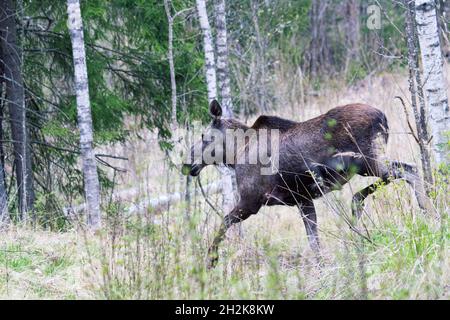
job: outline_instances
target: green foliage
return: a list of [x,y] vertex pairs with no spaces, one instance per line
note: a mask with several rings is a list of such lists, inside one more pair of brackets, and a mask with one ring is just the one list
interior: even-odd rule
[[[152,0],[116,0],[102,1],[81,1],[87,59],[88,76],[95,145],[103,145],[124,141],[130,134],[126,119],[134,118],[139,129],[145,127],[159,133],[161,147],[170,149],[168,124],[170,119],[170,90],[169,67],[167,59],[168,34],[167,19],[162,1]],[[73,85],[73,65],[70,39],[67,28],[66,1],[39,1],[29,0],[24,3],[26,21],[23,26],[24,78],[27,88],[28,115],[33,143],[35,179],[43,194],[55,191],[64,196],[69,203],[82,188],[82,179],[77,168],[79,137],[77,126],[77,113]],[[179,16],[174,23],[174,54],[178,87],[178,121],[184,123],[196,119],[206,120],[207,116],[206,88],[202,71],[204,62],[199,31],[193,27],[196,19],[191,10],[188,14]],[[182,10],[193,6],[192,0],[172,1],[175,10]],[[105,173],[106,167],[99,167],[105,189],[110,184]],[[60,209],[55,207],[51,212]]]
[[[272,88],[273,71],[281,62],[286,63],[294,70],[303,64],[305,53],[308,48],[309,38],[308,34],[309,24],[309,12],[312,0],[300,0],[290,1],[278,0],[269,2],[262,0],[252,0],[250,1],[228,1],[227,21],[229,37],[229,49],[231,65],[232,88],[234,89],[234,96],[240,98],[234,100],[235,110],[247,115],[265,111],[272,106],[276,95],[276,88]],[[246,85],[242,84],[243,78],[251,81]]]
[[[151,129],[158,129],[162,137],[168,137],[167,121],[169,117],[170,85],[167,55],[167,21],[163,6],[159,1],[86,1],[81,3],[86,45],[90,94],[96,141],[102,143],[121,141],[127,133],[124,129],[124,116],[129,115],[139,116],[145,125]],[[67,125],[76,123],[76,109],[71,82],[72,74],[71,47],[66,25],[65,2],[40,2],[30,1],[30,5],[26,6],[30,17],[40,13],[52,21],[47,30],[40,30],[45,21],[36,20],[34,28],[28,28],[25,47],[26,55],[26,74],[33,74],[31,81],[35,81],[36,91],[46,98],[51,98],[61,108],[59,118]],[[183,95],[181,110],[190,110],[195,116],[197,108],[204,109],[205,99],[199,94],[193,94],[194,91],[204,91],[203,77],[198,75],[198,70],[202,68],[203,61],[197,32],[190,31],[186,26],[194,17],[186,19],[178,18],[175,25],[175,64],[177,68],[177,81],[180,85],[180,91]],[[47,92],[43,88],[43,82],[51,83],[50,89],[58,88],[58,92]],[[185,1],[178,1],[173,4],[181,10],[190,3]],[[39,47],[39,51],[28,49],[33,47]],[[180,120],[188,118],[180,113]],[[59,83],[63,78],[65,83]]]
[[377,30],[368,29],[366,22],[368,18],[367,14],[363,13],[361,17],[361,52],[362,60],[368,70],[385,69],[387,68],[391,70],[406,63],[406,59],[402,59],[406,56],[407,48],[405,38],[405,18],[404,16],[405,10],[401,2],[396,2],[385,0],[375,2],[375,4],[380,6],[381,20],[381,27]]
[[[390,185],[378,191],[376,203],[380,205],[381,217],[373,206],[359,224],[370,236],[371,244],[342,224],[345,212],[322,219],[321,236],[323,260],[320,268],[309,249],[301,219],[295,214],[284,212],[275,219],[263,212],[243,224],[244,238],[240,239],[229,234],[221,246],[219,264],[213,271],[206,268],[206,253],[219,222],[207,208],[199,207],[187,215],[184,206],[172,206],[170,212],[150,213],[130,217],[123,214],[123,204],[112,202],[104,228],[94,236],[77,232],[54,233],[18,228],[11,232],[6,232],[0,243],[0,297],[19,295],[28,298],[40,297],[45,298],[170,299],[436,299],[448,297],[448,272],[449,218],[444,211],[448,203],[437,203],[435,211],[424,215],[417,210],[407,211],[402,203],[406,194],[397,192],[405,188]],[[441,216],[436,221],[436,213]]]
[[367,76],[368,72],[365,68],[361,63],[352,61],[351,63],[350,61],[349,67],[346,74],[346,82],[351,85],[352,84],[358,81],[362,80]]
[[33,261],[29,254],[23,252],[20,244],[12,244],[0,250],[0,263],[3,267],[7,267],[16,272],[20,272],[25,270],[31,266]]
[[[82,15],[84,24],[90,95],[96,146],[125,142],[131,133],[145,127],[159,133],[159,147],[168,150],[172,149],[171,134],[168,126],[171,116],[169,66],[167,59],[168,47],[168,24],[163,2],[159,0],[94,0],[81,2]],[[66,1],[25,0],[21,29],[21,41],[24,51],[23,73],[26,85],[28,116],[31,132],[37,193],[46,204],[38,203],[38,208],[56,212],[62,208],[57,205],[62,195],[66,203],[76,203],[83,188],[78,156],[79,134],[77,128],[77,114],[73,84],[73,65],[70,39],[67,28]],[[227,1],[227,16],[231,77],[235,110],[247,116],[267,111],[285,98],[278,93],[280,84],[286,85],[286,95],[295,96],[296,90],[301,91],[301,97],[290,97],[303,105],[309,92],[317,93],[328,85],[321,74],[310,80],[307,67],[312,36],[311,27],[312,0],[283,1],[248,0],[244,1]],[[404,62],[398,58],[406,52],[404,37],[404,8],[398,3],[383,0],[376,3],[381,6],[382,24],[381,30],[368,30],[367,25],[366,2],[358,3],[361,41],[356,58],[350,60],[346,40],[346,3],[339,1],[330,1],[325,14],[326,47],[331,56],[324,69],[330,79],[340,75],[350,85],[376,70],[396,67]],[[173,0],[172,14],[189,8],[174,20],[174,54],[178,95],[178,120],[182,125],[194,120],[208,121],[202,40],[193,0]],[[113,185],[108,178],[110,168],[99,165],[100,176],[104,191]],[[209,16],[214,32],[215,22],[212,2],[209,2]]]
[[[154,223],[151,232],[145,232],[148,221],[139,219],[125,225],[115,223],[114,233],[118,235],[111,250],[104,253],[101,263],[104,277],[109,280],[98,288],[99,296],[111,299],[220,299],[232,297],[238,299],[292,299],[381,298],[404,299],[418,297],[435,298],[444,295],[445,282],[438,282],[444,271],[439,269],[442,262],[445,249],[450,239],[446,227],[437,230],[433,221],[420,216],[406,217],[399,225],[386,220],[371,230],[372,245],[350,233],[346,234],[341,233],[339,239],[343,241],[338,250],[328,253],[320,272],[312,258],[293,254],[298,249],[284,242],[277,242],[278,235],[267,234],[255,236],[246,228],[245,239],[252,242],[244,246],[238,240],[228,239],[220,252],[220,262],[215,270],[205,269],[205,257],[208,241],[201,235],[203,214],[195,211],[189,224],[179,215],[183,210],[176,209],[169,214],[172,218],[169,228]],[[145,263],[139,264],[133,263],[138,255]],[[448,226],[448,217],[441,223]],[[301,244],[308,246],[306,241]]]
[[39,192],[36,196],[36,198],[33,215],[35,220],[38,225],[45,229],[62,231],[67,230],[70,225],[67,220],[67,217],[64,215],[63,204],[61,204],[58,195],[52,192]]

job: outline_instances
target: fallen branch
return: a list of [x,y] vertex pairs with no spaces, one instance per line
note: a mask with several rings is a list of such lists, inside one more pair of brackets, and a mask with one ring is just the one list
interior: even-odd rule
[[[185,192],[175,192],[175,193],[164,195],[157,198],[144,199],[139,202],[128,207],[125,211],[132,214],[135,213],[143,212],[150,209],[154,210],[158,210],[165,207],[184,201]],[[78,215],[82,213],[85,208],[85,204],[72,207],[65,207],[63,210],[66,216]],[[222,184],[219,182],[216,182],[209,184],[203,189],[206,194],[215,194],[221,192],[222,188]],[[121,192],[115,196],[116,199],[120,199],[133,193],[137,192],[138,188],[131,188],[133,189],[128,189]]]

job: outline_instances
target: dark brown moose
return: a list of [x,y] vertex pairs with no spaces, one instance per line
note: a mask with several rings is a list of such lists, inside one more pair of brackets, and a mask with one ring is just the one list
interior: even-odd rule
[[[413,187],[420,207],[424,209],[426,199],[423,192],[423,187],[413,165],[383,158],[379,140],[384,144],[388,141],[388,124],[385,114],[376,108],[363,104],[351,104],[334,108],[321,116],[302,122],[296,122],[273,116],[260,116],[250,128],[234,119],[222,119],[222,109],[219,103],[215,100],[210,103],[210,113],[214,117],[210,127],[225,133],[227,129],[238,129],[242,131],[268,129],[279,129],[278,171],[268,175],[261,175],[261,164],[252,164],[236,161],[236,157],[242,157],[242,153],[255,151],[258,147],[254,140],[248,139],[245,148],[236,154],[231,162],[224,151],[222,163],[215,162],[216,165],[223,164],[235,169],[239,199],[233,210],[225,216],[221,225],[209,250],[209,267],[214,267],[218,259],[218,247],[229,227],[234,224],[245,220],[250,216],[256,214],[262,206],[285,205],[298,207],[302,216],[311,248],[318,254],[320,249],[316,215],[313,200],[318,198],[331,191],[339,189],[355,175],[380,177],[378,181],[354,194],[352,201],[352,212],[355,219],[362,215],[364,199],[375,191],[381,185],[386,184],[395,179],[403,179]],[[185,164],[182,170],[196,177],[207,164],[200,159],[191,159],[191,164]],[[229,150],[227,144],[236,142],[224,138],[224,142],[202,138],[201,147],[203,151],[212,143],[225,143],[220,150]],[[192,146],[191,157],[195,156]]]

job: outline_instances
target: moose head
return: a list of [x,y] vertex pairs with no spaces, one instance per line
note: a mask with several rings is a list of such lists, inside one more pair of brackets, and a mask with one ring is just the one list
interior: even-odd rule
[[201,139],[192,145],[189,155],[189,163],[183,164],[182,171],[185,175],[198,176],[203,168],[209,165],[215,165],[226,164],[227,157],[226,159],[225,148],[226,150],[225,140],[226,130],[232,127],[234,122],[232,119],[222,118],[223,111],[221,106],[217,100],[213,100],[209,106],[209,110],[212,120],[210,124],[202,134]]

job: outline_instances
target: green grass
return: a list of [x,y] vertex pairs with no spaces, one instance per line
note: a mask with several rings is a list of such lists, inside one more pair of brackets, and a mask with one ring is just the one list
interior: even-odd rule
[[[77,299],[351,299],[449,299],[449,219],[444,206],[436,212],[422,215],[411,200],[411,193],[406,185],[400,183],[385,186],[368,201],[366,213],[359,225],[362,231],[366,229],[372,243],[367,242],[349,229],[340,215],[350,213],[345,189],[327,201],[338,205],[339,212],[326,201],[317,202],[323,261],[320,267],[308,247],[303,225],[295,210],[283,207],[265,208],[262,212],[243,223],[243,238],[229,234],[221,246],[219,265],[213,270],[206,269],[206,251],[219,221],[207,207],[199,206],[186,221],[184,206],[174,207],[168,212],[150,213],[143,216],[125,218],[118,212],[109,215],[104,230],[94,235],[77,230],[60,233],[35,230],[19,227],[6,232],[0,241],[0,298]],[[446,203],[445,198],[435,201],[441,206]]]
[[76,251],[79,249],[75,234],[71,232],[64,233],[57,233],[34,230],[24,227],[15,227],[4,234],[0,241],[0,298],[15,298],[19,299],[38,298],[46,299],[65,298],[79,298],[85,296],[85,292],[75,292],[82,283],[77,277],[79,266],[84,264],[84,253]]

